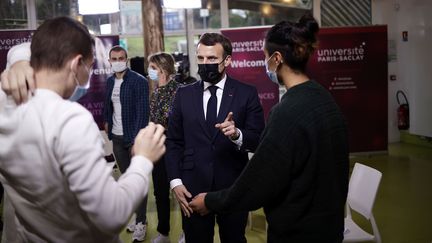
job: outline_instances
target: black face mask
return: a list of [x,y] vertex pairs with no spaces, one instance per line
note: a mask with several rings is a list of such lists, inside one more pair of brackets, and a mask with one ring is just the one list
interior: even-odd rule
[[212,84],[215,84],[221,80],[222,75],[223,74],[219,72],[218,68],[219,66],[224,60],[220,63],[210,64],[198,64],[198,73],[203,81],[208,82]]

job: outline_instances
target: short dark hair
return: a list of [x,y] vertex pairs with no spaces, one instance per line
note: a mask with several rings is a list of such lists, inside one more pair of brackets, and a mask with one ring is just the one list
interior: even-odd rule
[[127,53],[126,49],[118,45],[116,45],[112,47],[109,52],[109,58],[111,58],[111,52],[113,51],[118,52],[123,51],[125,54],[126,59],[128,57],[128,53]]
[[93,56],[94,39],[90,34],[86,26],[76,20],[69,17],[58,17],[47,20],[37,28],[32,38],[31,47],[31,56],[30,63],[34,70],[38,71],[44,68],[55,70],[63,68],[67,61],[75,55],[81,54],[85,60]]
[[273,26],[268,32],[265,39],[265,48],[271,56],[275,51],[279,51],[282,55],[285,63],[292,69],[296,71],[304,72],[309,58],[317,47],[317,40],[316,36],[319,30],[318,24],[311,14],[307,13],[300,18],[299,22],[295,23],[287,21],[283,21]]
[[221,44],[224,50],[224,58],[229,55],[232,55],[232,45],[230,39],[223,35],[218,33],[204,33],[200,38],[198,44],[202,44],[208,46],[213,46],[217,44],[217,43]]
[[148,61],[151,62],[155,63],[159,68],[169,76],[174,74],[176,73],[175,66],[175,62],[174,58],[171,54],[163,52],[159,52],[154,54],[153,54],[148,57]]

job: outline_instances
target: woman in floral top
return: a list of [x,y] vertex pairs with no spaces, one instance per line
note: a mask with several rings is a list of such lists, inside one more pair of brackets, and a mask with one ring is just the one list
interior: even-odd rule
[[[153,92],[150,101],[150,120],[155,123],[160,124],[167,129],[168,125],[168,116],[179,84],[174,79],[176,71],[174,57],[167,53],[157,53],[148,57],[149,65],[148,70],[149,78],[153,81],[157,81],[157,87]],[[158,219],[158,223],[157,230],[160,234],[151,242],[169,242],[170,220],[170,201],[169,196],[170,190],[165,167],[165,160],[163,156],[158,163],[156,163],[152,172]]]

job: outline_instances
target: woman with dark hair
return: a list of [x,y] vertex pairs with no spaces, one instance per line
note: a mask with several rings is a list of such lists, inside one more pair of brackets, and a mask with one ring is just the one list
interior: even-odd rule
[[234,185],[228,189],[219,191],[200,194],[189,204],[194,210],[204,215],[210,211],[223,212],[255,210],[264,206],[268,227],[268,242],[312,242],[329,243],[342,242],[344,227],[344,208],[348,187],[348,170],[349,165],[348,150],[347,128],[344,117],[329,92],[319,84],[308,77],[305,72],[305,67],[317,44],[318,24],[311,15],[301,17],[300,22],[294,23],[285,21],[277,24],[270,29],[265,39],[264,52],[266,60],[266,71],[271,81],[285,86],[287,90],[280,102],[272,109],[260,143],[254,155]]
[[[167,53],[160,52],[149,56],[148,59],[149,64],[148,73],[150,79],[157,82],[157,86],[151,95],[150,104],[150,120],[155,123],[162,125],[166,130],[168,126],[168,116],[179,84],[175,80],[175,62],[173,56]],[[156,201],[158,220],[157,230],[159,233],[156,238],[152,239],[152,243],[165,243],[170,242],[168,237],[170,229],[170,200],[169,198],[170,190],[165,163],[165,159],[163,156],[156,165],[152,173],[154,188],[154,194]]]

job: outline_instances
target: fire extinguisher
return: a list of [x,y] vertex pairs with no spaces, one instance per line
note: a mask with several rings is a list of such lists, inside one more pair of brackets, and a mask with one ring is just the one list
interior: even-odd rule
[[[407,130],[409,127],[409,105],[406,96],[403,91],[399,90],[398,90],[396,94],[397,101],[399,105],[398,110],[397,108],[398,126],[399,130]],[[404,97],[405,101],[405,103],[401,104],[399,98],[400,93]]]

